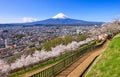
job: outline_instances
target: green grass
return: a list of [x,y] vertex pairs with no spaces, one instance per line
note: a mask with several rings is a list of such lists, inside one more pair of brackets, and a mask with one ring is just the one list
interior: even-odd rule
[[30,67],[25,68],[21,70],[15,72],[9,73],[8,77],[19,77],[25,74],[25,73],[29,73],[34,71],[45,67],[50,65],[61,61],[75,54],[81,50],[81,49],[85,48],[90,45],[94,44],[95,41],[93,41],[88,44],[84,45],[76,50],[76,51],[69,53],[63,55],[54,59],[47,61],[41,64],[34,65],[32,68]]
[[118,36],[115,36],[115,39],[114,37],[106,50],[105,50],[102,56],[99,60],[88,73],[85,77],[120,77],[120,35],[116,35]]

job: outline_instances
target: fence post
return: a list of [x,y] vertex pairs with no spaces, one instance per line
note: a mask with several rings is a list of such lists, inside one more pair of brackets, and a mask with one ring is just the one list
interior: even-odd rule
[[64,68],[66,66],[65,63],[65,59],[64,62]]
[[73,63],[73,56],[71,56],[72,59],[71,60]]
[[52,67],[53,77],[55,73],[54,72],[54,66],[52,66]]

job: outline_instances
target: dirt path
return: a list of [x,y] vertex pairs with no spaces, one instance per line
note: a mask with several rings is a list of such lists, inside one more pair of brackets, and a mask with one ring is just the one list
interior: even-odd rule
[[97,49],[92,52],[88,53],[81,58],[77,61],[74,63],[69,67],[63,71],[58,75],[55,77],[79,77],[85,70],[95,58],[97,56],[101,54],[107,47],[110,41],[107,41],[103,46]]
[[[96,56],[100,54],[101,54],[101,53],[106,47],[108,43],[109,42],[106,42],[103,47],[100,48],[96,50],[94,50],[98,52],[93,52],[95,51],[87,53],[83,56],[77,61],[70,66],[70,67],[66,69],[57,76],[55,77],[67,77],[65,76],[70,77],[79,77],[79,75],[83,72],[85,68],[82,67],[87,67],[94,58]],[[25,74],[20,77],[30,77],[30,76],[39,72],[50,67],[55,65],[57,63],[53,64],[49,66],[42,68],[39,70],[38,70],[31,72]]]

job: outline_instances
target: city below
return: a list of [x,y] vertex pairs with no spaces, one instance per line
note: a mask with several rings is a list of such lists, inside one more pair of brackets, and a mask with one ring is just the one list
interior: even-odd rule
[[[41,23],[36,25],[36,24],[27,23],[19,24],[1,24],[2,26],[0,28],[0,58],[6,58],[11,56],[15,54],[23,52],[23,51],[33,47],[40,47],[44,41],[48,40],[58,37],[63,37],[69,35],[74,36],[72,35],[83,34],[87,34],[89,30],[93,28],[98,26],[98,28],[100,24],[103,24],[101,23],[97,24],[97,22],[95,23],[94,21],[94,23],[80,20],[74,20],[71,19],[70,24],[68,23],[64,24],[64,22],[68,21],[67,19],[69,18],[62,13],[60,13],[58,14],[52,18],[50,19],[54,19],[52,21],[48,20],[42,24]],[[55,22],[57,21],[58,23],[53,23],[49,24],[47,23],[46,25],[46,22]],[[80,23],[76,23],[76,21],[78,22],[79,21]],[[59,23],[60,22],[62,21],[62,23]],[[33,23],[35,23],[34,21]],[[9,26],[10,25],[12,26]]]

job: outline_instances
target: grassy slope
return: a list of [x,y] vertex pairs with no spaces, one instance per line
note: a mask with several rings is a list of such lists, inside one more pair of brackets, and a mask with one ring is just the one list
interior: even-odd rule
[[96,64],[94,67],[93,65],[93,67],[87,75],[86,77],[119,77],[120,75],[120,35],[117,35],[112,41],[108,47],[105,51],[100,59]]

